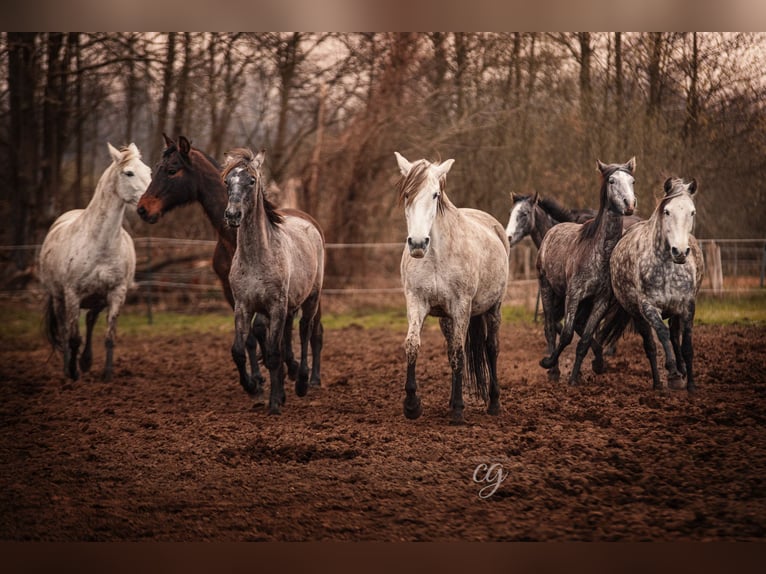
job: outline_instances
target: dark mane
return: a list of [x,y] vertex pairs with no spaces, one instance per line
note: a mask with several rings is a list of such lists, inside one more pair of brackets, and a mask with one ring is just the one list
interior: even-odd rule
[[602,174],[600,194],[600,204],[598,212],[594,218],[583,223],[580,232],[580,239],[591,239],[595,237],[603,219],[604,214],[607,209],[608,196],[607,189],[607,183],[611,175],[618,171],[626,171],[621,165],[615,164],[611,164]]
[[555,199],[549,198],[541,198],[538,199],[538,205],[551,217],[558,222],[572,222],[576,219],[572,212],[561,205]]
[[[398,205],[403,205],[408,206],[414,199],[420,191],[427,176],[427,170],[430,165],[427,161],[421,160],[414,164],[407,175],[401,177],[397,184],[398,196]],[[445,200],[444,192],[446,187],[446,178],[442,177],[439,181],[440,190],[442,193],[439,198],[437,208],[441,212],[444,210]]]
[[256,180],[255,189],[255,193],[260,196],[269,223],[276,226],[282,224],[284,220],[284,216],[277,210],[277,206],[266,198],[262,175],[259,169],[256,169],[253,164],[255,157],[253,151],[248,148],[236,148],[226,153],[227,161],[221,174],[221,180],[225,183],[226,178],[233,169],[237,167],[243,167]]

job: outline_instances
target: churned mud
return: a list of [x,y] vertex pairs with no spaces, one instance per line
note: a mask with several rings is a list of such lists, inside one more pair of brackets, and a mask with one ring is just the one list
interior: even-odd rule
[[695,327],[698,393],[690,398],[685,391],[655,393],[639,339],[634,334],[622,341],[605,374],[595,377],[586,362],[582,387],[570,388],[564,382],[571,364],[573,346],[564,354],[561,383],[549,382],[538,362],[545,352],[541,325],[503,325],[500,365],[503,410],[499,417],[488,417],[479,401],[467,400],[465,427],[450,426],[447,409],[450,373],[439,328],[427,325],[418,370],[424,415],[414,422],[402,416],[405,373],[402,344],[405,330],[347,328],[326,331],[322,387],[299,399],[290,388],[282,416],[270,416],[240,389],[229,353],[231,334],[119,339],[115,352],[115,377],[110,384],[98,379],[104,351],[96,344],[94,371],[75,383],[64,379],[60,361],[42,342],[35,349],[3,348],[0,363],[0,539],[64,541],[99,540],[253,540],[541,540],[755,540],[766,535],[766,329],[751,326]]

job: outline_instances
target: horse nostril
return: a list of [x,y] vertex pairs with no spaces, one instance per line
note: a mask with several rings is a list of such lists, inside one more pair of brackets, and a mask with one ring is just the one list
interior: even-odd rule
[[690,248],[688,246],[685,252],[685,255],[688,256],[690,252]]
[[426,237],[424,241],[424,246],[426,247],[428,246],[430,242],[430,238],[428,237]]
[[137,212],[139,216],[144,217],[147,215],[147,211],[145,207],[144,206],[140,206],[137,208]]
[[679,250],[675,247],[671,247],[671,254],[675,257],[677,257],[679,254]]

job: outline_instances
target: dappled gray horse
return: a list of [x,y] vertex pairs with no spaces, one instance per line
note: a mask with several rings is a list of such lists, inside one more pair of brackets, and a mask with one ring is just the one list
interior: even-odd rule
[[423,159],[411,163],[395,151],[401,176],[398,186],[400,204],[404,205],[408,235],[400,267],[406,302],[409,327],[405,342],[407,377],[405,386],[404,415],[413,420],[422,414],[421,402],[417,394],[415,371],[424,319],[428,315],[437,316],[447,344],[452,376],[451,396],[449,403],[453,423],[464,423],[463,380],[485,401],[489,400],[488,413],[495,415],[500,413],[499,388],[496,371],[499,339],[500,307],[507,285],[509,245],[502,225],[490,215],[482,211],[455,207],[445,193],[446,175],[453,163],[452,159],[436,164]]
[[128,288],[133,282],[136,258],[133,240],[122,225],[126,205],[135,205],[149,184],[151,176],[150,168],[141,161],[141,155],[134,143],[126,147],[119,150],[107,143],[112,162],[99,179],[93,196],[87,207],[66,212],[55,221],[48,232],[42,245],[38,262],[38,270],[40,281],[46,293],[45,326],[48,339],[55,348],[63,351],[65,374],[75,381],[78,377],[77,358],[81,341],[79,333],[79,316],[81,308],[88,309],[86,317],[86,344],[78,363],[82,372],[87,372],[92,364],[91,338],[94,326],[100,311],[107,308],[106,361],[103,377],[108,381],[112,376],[113,350],[118,315],[125,300]]
[[[611,259],[611,281],[614,295],[619,304],[615,312],[610,311],[605,321],[602,335],[606,341],[614,341],[623,331],[630,319],[643,339],[644,349],[651,367],[654,389],[660,389],[661,385],[656,358],[656,349],[652,329],[656,332],[664,351],[669,387],[682,389],[684,375],[687,380],[687,390],[694,391],[692,331],[697,296],[704,270],[704,262],[702,252],[692,232],[696,211],[693,198],[697,190],[696,179],[687,184],[680,178],[668,178],[664,185],[665,197],[659,202],[650,219],[634,225],[614,249]],[[669,319],[669,328],[664,323],[663,319]]]
[[245,345],[254,315],[258,312],[266,318],[267,326],[263,361],[270,374],[269,413],[278,415],[285,400],[284,386],[285,336],[297,312],[301,310],[300,329],[301,353],[295,388],[297,396],[305,396],[309,383],[307,354],[309,337],[312,351],[311,385],[320,385],[320,358],[322,343],[320,300],[324,269],[324,239],[318,228],[307,218],[279,212],[264,196],[265,188],[260,169],[266,154],[262,149],[256,156],[250,149],[241,148],[228,152],[222,176],[228,191],[228,203],[224,215],[227,224],[237,228],[237,247],[232,260],[229,281],[234,299],[235,333],[232,356],[239,372],[240,382],[247,392],[257,395],[259,390],[247,374]]
[[[545,333],[549,354],[540,361],[541,366],[549,370],[549,377],[556,380],[559,376],[559,355],[571,342],[575,328],[581,334],[569,380],[569,384],[577,384],[582,361],[593,340],[593,334],[609,305],[611,298],[609,274],[609,257],[623,231],[622,215],[632,215],[636,204],[634,188],[635,157],[626,163],[606,165],[597,160],[597,167],[601,175],[600,206],[595,218],[583,224],[562,223],[553,227],[545,236],[538,252],[537,266],[540,289],[545,318]],[[558,343],[556,325],[563,317],[564,321]],[[593,365],[596,372],[600,372],[603,368],[598,356]]]

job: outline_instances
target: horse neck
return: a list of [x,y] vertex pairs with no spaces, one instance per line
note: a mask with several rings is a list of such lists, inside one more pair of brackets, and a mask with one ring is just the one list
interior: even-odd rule
[[460,217],[458,209],[450,201],[445,195],[443,198],[444,204],[443,209],[438,210],[433,222],[431,229],[431,248],[433,252],[437,254],[445,247],[449,250],[449,246],[454,240],[454,231],[455,227],[454,222]]
[[547,233],[554,225],[551,218],[548,215],[546,211],[536,204],[534,208],[535,216],[535,223],[530,235],[537,248],[539,249],[543,239]]
[[601,249],[605,257],[609,257],[617,242],[622,236],[623,231],[622,222],[622,216],[613,212],[609,209],[605,209],[601,216],[596,218],[594,223],[598,222],[598,228],[594,237],[596,248]]
[[104,173],[99,180],[92,198],[81,216],[84,228],[89,230],[93,240],[98,244],[107,244],[117,241],[120,235],[125,209],[127,204],[118,194],[116,188],[116,168],[113,164]]
[[225,225],[224,214],[228,201],[228,193],[225,185],[221,180],[218,170],[205,157],[201,152],[194,153],[195,174],[199,174],[195,183],[197,190],[196,196],[204,211],[219,236],[232,242],[236,243],[237,231]]
[[277,232],[278,228],[269,221],[263,201],[263,188],[254,197],[252,206],[246,207],[243,214],[241,224],[238,229],[236,237],[238,254],[240,259],[248,262],[248,266],[262,266],[270,260],[271,251],[270,246]]

